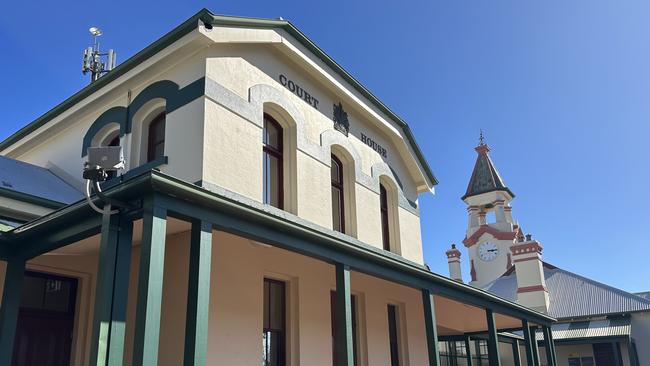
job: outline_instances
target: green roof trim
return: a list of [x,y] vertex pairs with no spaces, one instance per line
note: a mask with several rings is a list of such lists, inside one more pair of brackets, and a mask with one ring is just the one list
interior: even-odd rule
[[[149,170],[105,190],[106,196],[126,202],[134,202],[156,194],[161,206],[185,219],[199,218],[210,221],[220,230],[256,240],[331,263],[346,263],[354,270],[414,288],[429,289],[432,293],[478,307],[489,308],[501,314],[528,320],[541,325],[551,325],[556,319],[481,289],[452,280],[445,276],[432,272],[422,265],[408,260],[396,254],[384,251],[351,237],[317,225],[293,215],[225,190],[211,191],[155,170]],[[28,259],[99,233],[102,223],[102,216],[93,212],[85,200],[81,200],[0,235],[0,258],[14,257]],[[136,218],[141,217],[142,209],[130,212]],[[100,200],[96,197],[92,197],[96,203]]]
[[5,188],[0,187],[0,197],[3,197],[32,204],[46,208],[53,209],[58,209],[67,205],[64,203],[48,199],[20,192]]
[[381,101],[356,79],[290,22],[285,20],[280,20],[216,15],[204,8],[168,33],[139,52],[93,83],[85,87],[49,111],[16,132],[0,143],[0,151],[5,149],[65,111],[77,103],[154,55],[196,28],[196,23],[200,20],[207,24],[217,25],[266,28],[279,28],[283,29],[313,53],[365,97],[369,100],[382,112],[398,123],[405,133],[406,137],[431,184],[436,185],[438,181],[426,160],[408,124]]

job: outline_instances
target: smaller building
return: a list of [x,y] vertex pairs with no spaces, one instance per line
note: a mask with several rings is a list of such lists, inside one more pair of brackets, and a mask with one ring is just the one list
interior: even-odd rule
[[[604,365],[637,366],[650,364],[650,351],[645,346],[650,345],[650,300],[641,297],[587,278],[542,261],[545,284],[549,298],[549,305],[546,313],[557,319],[557,323],[552,326],[553,338],[555,342],[558,361],[558,365]],[[516,267],[512,267],[500,278],[484,287],[484,289],[506,299],[518,301],[518,291]],[[536,337],[542,343],[540,332]],[[542,351],[542,362],[545,362]]]
[[[478,154],[466,193],[462,198],[468,205],[468,227],[463,243],[469,254],[471,280],[469,284],[556,318],[557,322],[552,327],[552,336],[555,342],[558,366],[631,366],[650,365],[650,298],[648,293],[633,294],[584,277],[542,261],[542,245],[530,235],[525,235],[520,225],[513,218],[510,203],[515,197],[499,173],[489,155],[490,149],[481,136],[481,142],[475,149]],[[463,283],[461,269],[461,251],[453,245],[446,253],[448,259],[450,278]],[[516,344],[519,332],[501,335],[502,341]],[[542,334],[537,333],[537,340],[543,347]],[[540,355],[542,364],[548,364],[542,351]]]

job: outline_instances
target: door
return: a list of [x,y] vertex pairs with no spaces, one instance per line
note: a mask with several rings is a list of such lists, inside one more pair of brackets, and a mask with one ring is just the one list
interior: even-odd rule
[[620,350],[614,347],[618,348],[618,343],[594,343],[593,346],[594,355],[596,366],[618,366],[622,365]]
[[70,278],[35,272],[26,272],[17,325],[12,366],[69,366],[70,360],[77,287],[77,279]]

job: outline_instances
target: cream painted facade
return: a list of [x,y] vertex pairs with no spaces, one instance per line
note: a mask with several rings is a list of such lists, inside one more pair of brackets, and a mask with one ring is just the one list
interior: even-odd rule
[[[324,65],[318,63],[282,31],[232,28],[214,29],[187,35],[171,53],[105,92],[44,126],[35,135],[3,151],[7,156],[41,166],[58,166],[76,181],[70,182],[80,187],[83,162],[80,143],[94,120],[111,107],[124,106],[150,84],[160,80],[171,80],[182,88],[205,76],[205,95],[166,115],[165,148],[168,164],[159,167],[162,172],[207,187],[217,186],[257,201],[262,201],[262,114],[269,113],[283,125],[289,154],[285,159],[285,209],[320,226],[332,228],[329,174],[332,152],[343,158],[354,178],[349,187],[353,200],[348,205],[349,234],[370,245],[381,247],[379,207],[379,180],[392,189],[392,225],[391,250],[414,262],[423,263],[418,204],[418,193],[433,191],[433,185],[422,173],[396,123],[375,109],[342,80],[338,80]],[[146,158],[146,126],[150,119],[165,108],[165,100],[158,98],[148,102],[134,114],[132,131],[121,138],[128,170],[143,164]],[[317,110],[279,83],[279,75],[285,75],[320,100]],[[349,137],[333,130],[332,105],[340,101],[344,104],[350,123]],[[92,141],[97,146],[118,130],[117,123],[106,125]],[[388,150],[386,159],[361,140],[362,133]]]

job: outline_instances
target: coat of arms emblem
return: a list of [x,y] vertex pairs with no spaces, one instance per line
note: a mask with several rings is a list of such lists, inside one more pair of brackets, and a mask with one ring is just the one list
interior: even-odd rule
[[348,137],[349,127],[348,115],[344,110],[341,102],[333,105],[333,115],[334,129],[342,133]]

